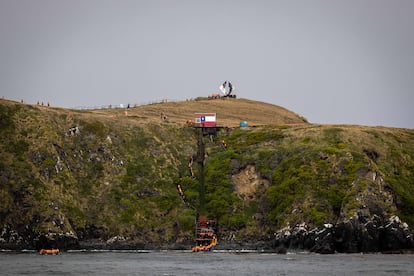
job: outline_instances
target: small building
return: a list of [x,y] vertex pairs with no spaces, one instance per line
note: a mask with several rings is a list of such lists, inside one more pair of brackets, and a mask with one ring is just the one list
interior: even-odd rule
[[195,113],[194,116],[194,127],[216,127],[216,113]]
[[248,125],[247,121],[241,121],[240,124],[240,128],[246,128]]

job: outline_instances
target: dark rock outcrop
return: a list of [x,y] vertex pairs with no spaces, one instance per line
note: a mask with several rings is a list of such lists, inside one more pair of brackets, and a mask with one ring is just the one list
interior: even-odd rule
[[78,249],[79,247],[79,242],[77,236],[70,232],[71,233],[57,233],[39,234],[39,235],[34,241],[34,246],[36,250],[38,250],[44,248],[57,248],[65,250],[70,249]]
[[2,228],[0,235],[0,248],[5,249],[15,250],[28,249],[34,249],[38,250],[44,248],[57,248],[66,250],[67,249],[75,249],[79,248],[79,242],[77,236],[73,232],[63,233],[56,233],[52,232],[46,233],[41,233],[34,231],[30,230],[30,227],[25,227],[19,231],[7,225]]
[[283,247],[290,249],[301,249],[323,254],[328,254],[337,252],[342,253],[371,252],[402,252],[405,250],[410,250],[414,248],[413,235],[410,231],[407,224],[401,221],[396,215],[384,220],[375,215],[369,219],[356,215],[347,220],[340,222],[335,225],[329,224],[325,224],[323,228],[318,228],[309,230],[305,223],[292,227],[288,226],[275,233],[275,239],[273,242],[273,248],[276,249]]

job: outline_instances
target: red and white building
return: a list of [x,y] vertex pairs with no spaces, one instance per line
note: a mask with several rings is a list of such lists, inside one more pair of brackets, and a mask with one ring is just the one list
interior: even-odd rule
[[197,127],[216,127],[216,113],[195,113],[194,116],[194,126]]

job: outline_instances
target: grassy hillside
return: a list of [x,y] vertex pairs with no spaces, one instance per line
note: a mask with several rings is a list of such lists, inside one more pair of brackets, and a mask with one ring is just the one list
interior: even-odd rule
[[[394,129],[377,127],[308,125],[299,127],[286,127],[270,126],[249,130],[234,130],[227,139],[229,147],[226,151],[215,153],[208,164],[209,202],[210,212],[222,215],[221,224],[249,236],[271,233],[287,225],[294,225],[305,222],[316,227],[328,223],[334,223],[348,218],[361,211],[367,216],[376,215],[384,217],[396,214],[413,226],[414,202],[413,191],[414,187],[413,172],[414,146],[412,142],[414,130]],[[247,173],[244,184],[241,177],[236,184],[233,176]],[[251,186],[247,193],[236,186]],[[268,229],[264,233],[257,229]]]
[[217,113],[218,124],[222,126],[233,127],[237,127],[241,121],[246,121],[253,126],[273,124],[301,124],[307,121],[306,119],[282,107],[275,105],[244,99],[236,99],[228,98],[216,100],[211,100],[204,98],[198,98],[195,100],[177,102],[166,102],[140,106],[128,109],[114,109],[94,110],[89,113],[103,117],[116,118],[125,117],[125,110],[127,110],[128,118],[142,124],[154,123],[158,124],[160,121],[160,113],[166,114],[170,123],[181,125],[185,125],[188,120],[193,120],[194,113],[211,112]]
[[[136,243],[169,244],[191,241],[193,237],[193,225],[198,205],[198,179],[189,177],[188,158],[197,152],[195,131],[185,123],[197,112],[216,112],[219,125],[230,127],[221,131],[214,141],[206,140],[206,208],[210,216],[218,218],[220,239],[264,239],[282,227],[304,222],[313,226],[336,222],[348,218],[357,212],[384,217],[395,214],[414,227],[414,130],[376,127],[307,124],[305,119],[279,106],[242,99],[212,100],[200,100],[154,104],[135,108],[81,111],[27,105],[0,100],[0,227],[26,237],[38,233],[72,233],[80,239],[100,239],[104,241],[116,236],[122,236]],[[186,203],[177,194],[177,184],[181,185],[186,197]],[[241,120],[249,121],[248,129],[237,128]],[[160,120],[160,113],[168,114],[168,121]],[[222,139],[228,145],[225,150],[221,145]]]

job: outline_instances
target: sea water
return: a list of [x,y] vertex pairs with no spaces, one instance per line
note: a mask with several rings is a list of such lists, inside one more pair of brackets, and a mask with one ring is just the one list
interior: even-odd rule
[[381,275],[414,275],[414,255],[409,254],[403,255],[373,254],[341,254],[323,255],[308,253],[297,253],[279,254],[239,251],[225,251],[203,252],[194,253],[190,251],[74,251],[64,252],[58,255],[41,255],[33,250],[23,252],[0,252],[0,275],[115,275],[248,275]]

